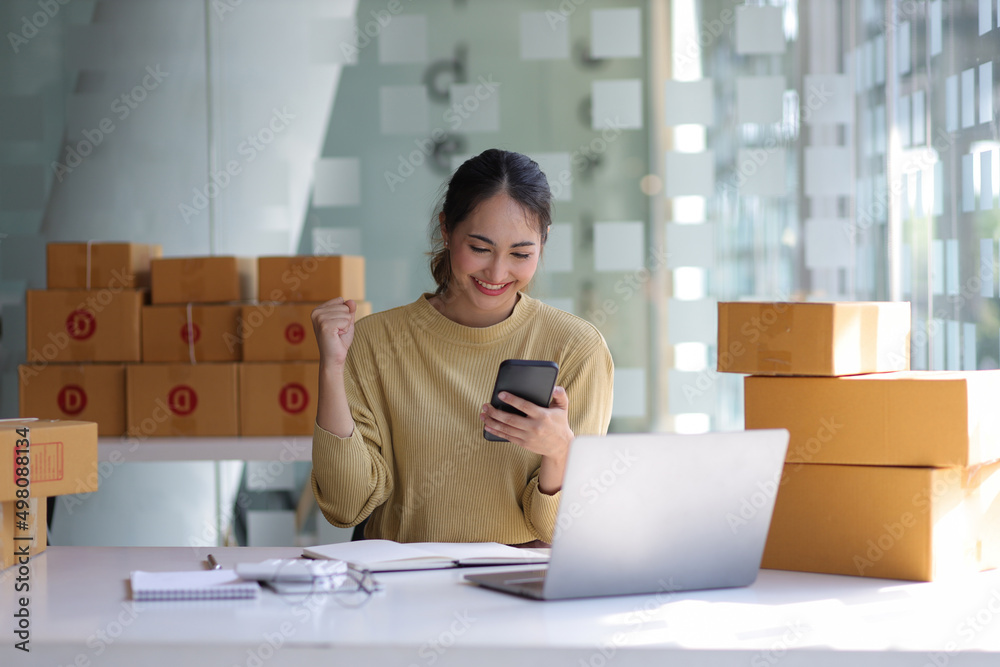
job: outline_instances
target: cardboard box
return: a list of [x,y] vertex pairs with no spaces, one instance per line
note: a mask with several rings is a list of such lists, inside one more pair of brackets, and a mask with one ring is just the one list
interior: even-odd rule
[[242,359],[242,342],[238,333],[241,306],[230,304],[194,305],[189,308],[185,305],[145,306],[142,310],[142,357],[144,362],[236,362]]
[[96,290],[28,290],[26,294],[27,308],[27,361],[37,363],[90,361],[95,362],[138,362],[141,357],[141,308],[148,295],[147,291],[102,289]]
[[754,302],[719,302],[718,307],[718,371],[764,375],[793,375],[838,376],[867,373],[909,370],[910,307],[908,302],[850,302],[828,303]]
[[288,363],[245,363],[240,365],[241,425],[241,436],[304,435],[312,435],[315,422],[319,372],[319,363],[292,362]]
[[150,261],[162,255],[162,245],[127,243],[48,243],[47,248],[47,289],[123,289],[149,288],[150,284]]
[[[311,318],[312,311],[322,303],[283,303],[263,302],[258,304],[243,306],[240,321],[240,329],[243,340],[243,361],[319,361],[320,355]],[[372,307],[370,302],[358,300],[355,321],[372,313]]]
[[765,568],[924,581],[938,580],[994,568],[1000,563],[1000,461],[970,468],[907,468],[901,467],[786,464],[779,491],[761,565]]
[[141,438],[152,436],[234,436],[239,434],[239,419],[237,385],[237,364],[225,363],[205,364],[151,364],[131,365],[126,368],[127,412],[127,433],[131,436]]
[[744,379],[745,428],[786,428],[791,432],[787,460],[791,462],[943,467],[975,465],[1000,459],[1000,412],[996,405],[1000,390],[1000,370],[984,371],[912,371],[833,378],[796,378],[748,377]]
[[337,297],[359,300],[365,300],[365,268],[364,257],[356,256],[319,255],[315,256],[288,256],[260,257],[258,261],[259,282],[258,301],[324,302]]
[[19,442],[23,437],[19,430],[28,429],[30,460],[30,495],[43,497],[96,491],[98,487],[97,449],[98,439],[97,423],[80,421],[26,420],[0,420],[0,502],[16,500],[18,487],[16,483],[15,468],[16,449],[24,448]]
[[208,256],[204,257],[170,258],[154,259],[151,264],[152,304],[220,303],[252,299],[256,293],[256,262],[251,258],[240,258],[229,256]]
[[28,365],[19,365],[19,377],[20,417],[27,418],[77,420],[97,423],[99,436],[122,436],[125,432],[125,367],[121,364],[50,364],[39,368]]
[[20,555],[27,551],[29,557],[34,556],[44,551],[47,545],[47,497],[32,497],[27,500],[27,508],[15,501],[0,502],[0,548],[2,552],[0,559],[0,569],[5,569],[16,564],[22,564]]

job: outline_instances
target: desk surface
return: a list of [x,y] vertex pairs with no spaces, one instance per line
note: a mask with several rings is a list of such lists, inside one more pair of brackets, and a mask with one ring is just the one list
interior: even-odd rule
[[255,667],[313,663],[383,665],[603,665],[673,664],[696,665],[913,665],[997,665],[1000,651],[1000,570],[945,585],[762,570],[756,583],[748,588],[555,602],[536,602],[481,589],[463,581],[464,569],[378,575],[385,589],[360,608],[345,608],[327,595],[284,599],[268,591],[252,601],[157,602],[135,603],[128,599],[127,581],[130,570],[197,569],[209,551],[227,568],[237,562],[298,555],[297,548],[184,548],[52,547],[31,561],[31,654],[15,651],[11,617],[16,605],[14,567],[0,574],[0,616],[4,617],[0,661],[4,665],[206,665]]
[[138,442],[125,438],[100,437],[98,443],[98,457],[101,462],[121,463],[155,461],[241,460],[288,461],[311,461],[312,436],[294,436],[250,437],[150,437]]

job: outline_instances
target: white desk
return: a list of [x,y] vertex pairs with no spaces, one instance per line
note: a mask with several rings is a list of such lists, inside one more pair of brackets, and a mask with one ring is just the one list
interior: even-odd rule
[[[13,649],[12,614],[15,605],[12,569],[0,576],[0,616],[4,617],[0,665],[218,666],[349,665],[447,666],[451,665],[524,666],[736,665],[797,667],[838,665],[959,666],[1000,664],[1000,572],[989,572],[950,586],[764,570],[750,588],[542,603],[493,592],[462,582],[462,569],[379,575],[385,589],[359,609],[344,608],[325,595],[300,603],[268,593],[253,601],[160,602],[134,603],[127,599],[127,576],[132,569],[160,570],[197,568],[210,550],[227,567],[238,561],[297,555],[295,548],[134,548],[53,547],[32,561],[31,656]],[[963,652],[947,656],[949,641]]]
[[215,460],[280,461],[286,463],[293,461],[311,461],[312,436],[294,436],[252,437],[150,437],[136,443],[125,437],[100,437],[98,443],[98,460],[114,464],[145,461],[182,461]]

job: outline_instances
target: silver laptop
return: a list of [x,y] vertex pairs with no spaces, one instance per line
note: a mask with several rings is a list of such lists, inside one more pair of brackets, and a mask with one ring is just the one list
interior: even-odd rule
[[603,436],[578,436],[573,442],[566,470],[550,560],[546,569],[465,575],[465,579],[488,588],[537,599],[549,600],[746,586],[756,581],[790,435],[783,428],[693,435],[663,434],[618,434]]

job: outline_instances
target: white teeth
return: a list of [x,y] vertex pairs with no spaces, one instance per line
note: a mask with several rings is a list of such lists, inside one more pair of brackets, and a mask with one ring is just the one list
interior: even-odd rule
[[498,290],[502,288],[505,284],[492,285],[484,282],[474,277],[474,279],[478,283],[484,287],[489,290]]

